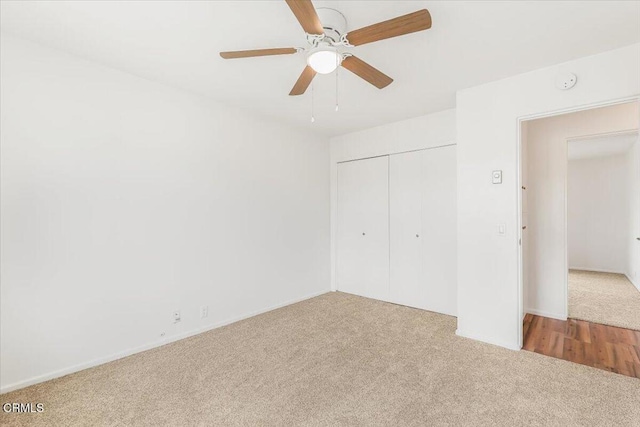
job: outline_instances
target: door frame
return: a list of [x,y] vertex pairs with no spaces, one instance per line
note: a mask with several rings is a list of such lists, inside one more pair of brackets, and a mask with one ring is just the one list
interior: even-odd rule
[[[518,299],[519,303],[518,318],[518,339],[519,347],[522,348],[523,344],[523,327],[522,323],[525,315],[524,298],[524,264],[522,238],[523,238],[522,227],[523,223],[522,212],[522,124],[528,121],[598,108],[634,102],[640,102],[640,95],[626,97],[613,99],[606,101],[589,104],[568,108],[521,116],[517,117],[516,171],[517,183],[516,187],[517,195],[517,208],[518,252]],[[564,287],[563,285],[566,311],[568,315],[568,234],[566,225],[567,219],[567,198],[566,192],[567,178],[565,175],[565,234],[564,239],[565,251],[565,266],[566,273]]]
[[[565,191],[564,210],[565,234],[564,238],[565,252],[565,266],[566,273],[564,282],[563,295],[565,301],[564,306],[564,314],[568,319],[569,307],[569,292],[568,288],[569,284],[569,276],[568,247],[568,229],[569,225],[568,216],[568,200],[569,196],[568,187],[568,164],[569,160],[567,156],[567,165],[564,186]],[[570,142],[575,141],[601,137],[622,135],[631,134],[638,134],[639,130],[625,130],[583,135],[570,137],[565,140],[567,155]],[[636,101],[640,104],[640,100]]]

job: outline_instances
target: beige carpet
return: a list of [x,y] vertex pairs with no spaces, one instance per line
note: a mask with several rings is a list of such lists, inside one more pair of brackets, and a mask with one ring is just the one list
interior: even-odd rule
[[220,426],[229,425],[256,426],[625,426],[638,426],[640,415],[640,380],[524,351],[516,352],[455,336],[456,318],[340,293],[330,293],[153,350],[0,397],[3,402],[43,402],[46,408],[44,414],[2,415],[2,425],[69,426],[138,426]]
[[640,292],[623,274],[604,273],[576,270],[569,270],[569,317],[577,319],[631,329],[640,330]]

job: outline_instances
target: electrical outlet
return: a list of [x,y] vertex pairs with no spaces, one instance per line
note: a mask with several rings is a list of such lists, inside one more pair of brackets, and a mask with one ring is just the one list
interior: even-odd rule
[[181,321],[181,316],[180,311],[174,311],[173,313],[173,317],[174,323],[177,323]]
[[208,316],[208,311],[209,307],[207,306],[202,306],[201,309],[201,318],[207,318]]

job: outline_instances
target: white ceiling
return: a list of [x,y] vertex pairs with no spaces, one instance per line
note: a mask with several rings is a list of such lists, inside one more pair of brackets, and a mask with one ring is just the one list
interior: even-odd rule
[[223,61],[218,55],[218,51],[273,47],[295,47],[305,45],[304,34],[285,1],[43,1],[2,1],[0,27],[2,31],[63,50],[133,74],[206,96],[233,105],[249,108],[268,116],[329,135],[335,135],[454,107],[456,90],[580,57],[640,42],[640,1],[497,2],[371,1],[315,1],[316,7],[333,7],[346,14],[349,30],[425,8],[429,9],[433,19],[433,29],[355,48],[353,52],[396,80],[388,87],[380,91],[343,69],[339,76],[340,112],[334,112],[335,75],[318,76],[315,85],[315,123],[310,124],[311,94],[289,98],[289,91],[306,63],[303,54]]
[[633,144],[638,141],[638,132],[627,132],[619,134],[598,136],[571,140],[568,144],[568,160],[576,160],[600,157],[604,157],[623,154],[629,151]]

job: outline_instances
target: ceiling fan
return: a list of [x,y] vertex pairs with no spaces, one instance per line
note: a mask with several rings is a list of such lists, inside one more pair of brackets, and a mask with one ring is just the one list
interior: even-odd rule
[[303,52],[307,57],[307,65],[288,95],[300,95],[304,93],[317,73],[328,74],[336,70],[339,65],[343,67],[380,89],[389,85],[394,80],[344,49],[424,30],[431,28],[431,17],[429,11],[424,9],[346,33],[346,18],[335,9],[323,8],[315,9],[311,0],[285,0],[289,7],[305,31],[308,44],[308,48],[279,48],[220,52],[220,56],[225,59],[231,59],[264,56],[292,54]]

